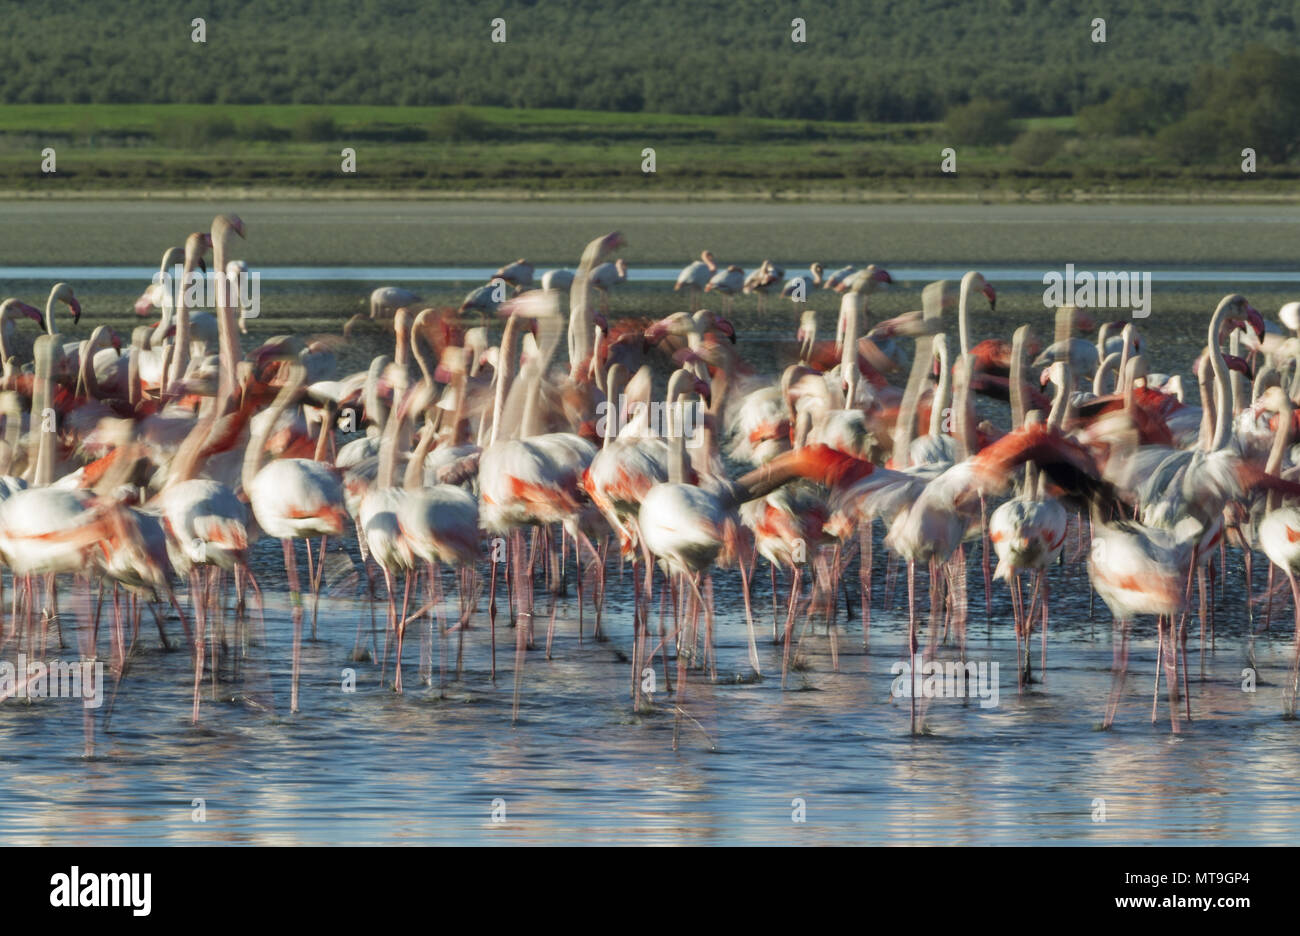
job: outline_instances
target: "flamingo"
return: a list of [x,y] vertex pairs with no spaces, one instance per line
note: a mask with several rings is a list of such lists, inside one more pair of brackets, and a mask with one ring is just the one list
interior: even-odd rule
[[814,290],[822,285],[824,268],[820,262],[814,262],[809,267],[811,274],[801,274],[793,276],[785,281],[780,292],[781,297],[788,299],[795,303],[806,303]]
[[[1300,581],[1296,580],[1300,568],[1300,509],[1290,504],[1284,504],[1276,493],[1270,492],[1266,513],[1259,525],[1258,538],[1261,547],[1272,564],[1283,570],[1291,587],[1296,619],[1296,633],[1291,677],[1286,698],[1286,711],[1291,717],[1295,714],[1297,690],[1300,678]],[[1294,427],[1292,416],[1293,408],[1290,396],[1277,385],[1266,391],[1266,403],[1277,415],[1277,429],[1266,469],[1268,475],[1279,475],[1285,450],[1290,443]]]
[[743,289],[745,281],[744,270],[740,267],[733,264],[724,269],[716,271],[704,288],[705,292],[716,292],[722,295],[724,315],[729,314],[736,294],[740,293]]
[[717,263],[711,251],[705,250],[701,252],[700,259],[692,262],[682,269],[678,276],[674,285],[674,291],[679,291],[684,287],[689,290],[689,305],[692,310],[697,307],[700,295],[717,269]]
[[[1048,603],[1046,570],[1059,556],[1066,535],[1067,515],[1060,503],[1046,494],[1046,475],[1037,476],[1031,467],[1027,472],[1021,494],[997,507],[989,518],[989,536],[999,560],[994,579],[1006,579],[1011,586],[1018,644],[1022,633],[1026,640],[1024,663],[1018,670],[1022,687],[1029,670],[1029,642],[1036,603],[1041,597],[1043,620],[1043,658],[1040,665],[1045,668]],[[1014,335],[1011,379],[1013,394],[1013,428],[1018,415],[1015,409],[1022,404],[1015,398],[1022,386],[1024,347],[1027,342],[1028,326],[1021,326]],[[1068,379],[1063,378],[1048,423],[1059,430],[1063,423],[1068,400]],[[1029,612],[1025,613],[1019,575],[1023,569],[1035,573],[1035,584]],[[1033,425],[1038,421],[1021,414],[1018,421]]]
[[615,286],[626,282],[628,266],[626,261],[619,257],[616,261],[601,264],[592,269],[589,280],[592,287],[601,293],[601,308],[603,312],[608,312],[608,299],[610,290]]
[[300,458],[278,459],[264,465],[265,448],[271,428],[301,390],[306,374],[305,368],[294,359],[287,363],[285,380],[261,428],[250,438],[243,463],[243,486],[258,524],[267,535],[281,540],[293,607],[293,659],[291,711],[298,712],[298,689],[301,657],[302,599],[293,544],[294,540],[340,535],[346,515],[342,488],[336,472],[321,462]]
[[513,288],[516,293],[533,284],[534,266],[525,259],[521,258],[514,262],[504,265],[493,274],[493,279],[500,279]]
[[783,268],[774,264],[769,260],[764,260],[757,269],[744,280],[742,291],[747,294],[753,293],[758,295],[758,311],[760,315],[764,312],[766,295],[774,288],[779,288],[784,279],[785,272]]

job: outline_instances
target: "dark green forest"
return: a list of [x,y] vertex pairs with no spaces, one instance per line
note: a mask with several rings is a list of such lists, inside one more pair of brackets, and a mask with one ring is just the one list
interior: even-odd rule
[[[486,105],[851,121],[930,121],[972,100],[996,101],[1014,117],[1067,115],[1140,90],[1139,108],[1155,104],[1154,122],[1181,111],[1188,93],[1209,97],[1218,67],[1252,42],[1287,53],[1295,51],[1300,0],[1163,0],[1119,5],[1073,0],[806,0],[785,4],[754,0],[715,4],[668,0],[570,0],[566,2],[376,2],[372,0],[222,0],[180,5],[159,0],[70,0],[58,3],[0,2],[0,104],[123,103]],[[206,17],[207,43],[191,42],[192,17]],[[1098,15],[1106,19],[1106,43],[1093,43],[1091,22]],[[791,41],[791,21],[798,16],[806,22],[806,43]],[[506,20],[506,43],[489,41],[495,16]]]

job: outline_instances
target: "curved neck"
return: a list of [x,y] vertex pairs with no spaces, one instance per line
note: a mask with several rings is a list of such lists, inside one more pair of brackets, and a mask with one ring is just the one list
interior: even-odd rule
[[[1126,381],[1128,373],[1128,363],[1133,353],[1132,330],[1132,326],[1125,326],[1122,335],[1123,340],[1122,345],[1121,354],[1118,366],[1121,381]],[[1127,390],[1127,386],[1124,386],[1123,390]]]
[[38,337],[33,350],[35,362],[35,382],[32,413],[33,422],[32,431],[36,438],[36,455],[32,462],[32,483],[36,486],[47,486],[54,480],[55,444],[57,436],[57,415],[52,407],[54,383],[53,376],[61,351],[56,335],[44,335]]
[[687,460],[684,433],[678,419],[682,399],[686,396],[688,382],[695,378],[682,368],[674,372],[669,381],[666,394],[665,427],[668,434],[668,482],[675,484],[684,484],[686,479],[686,464]]
[[926,335],[917,340],[914,352],[913,365],[900,407],[895,425],[893,451],[893,460],[896,468],[904,468],[910,464],[910,447],[915,431],[915,425],[921,392],[933,362],[933,337]]
[[227,257],[234,229],[227,216],[218,216],[213,222],[211,233],[214,269],[222,274],[218,279],[218,304],[219,384],[215,407],[218,416],[223,415],[236,408],[237,382],[236,368],[242,356],[240,346],[236,312],[224,273],[227,268]]
[[592,351],[590,344],[594,320],[590,307],[591,289],[590,278],[593,271],[602,262],[607,250],[606,246],[607,237],[602,237],[589,242],[584,251],[570,287],[570,315],[568,337],[568,344],[571,378],[578,379]]
[[1097,345],[1099,360],[1104,360],[1107,356],[1107,345],[1112,327],[1112,323],[1106,322],[1099,327],[1098,332]]
[[519,319],[513,315],[508,318],[503,331],[498,353],[492,424],[489,445],[503,439],[502,421],[509,384],[513,381],[515,366],[516,343],[519,326]]
[[251,490],[252,481],[264,465],[266,443],[280,417],[290,405],[301,388],[305,377],[305,367],[294,361],[288,367],[284,383],[267,413],[266,419],[250,438],[242,467],[242,480],[245,491]]
[[1026,325],[1022,325],[1013,333],[1009,381],[1009,390],[1012,426],[1013,431],[1023,427],[1027,413],[1025,398],[1024,373],[1024,349],[1030,328]]
[[604,417],[605,421],[602,442],[602,447],[607,447],[617,436],[622,423],[624,414],[622,397],[627,383],[627,370],[622,364],[616,363],[608,368],[605,391],[606,395]]
[[[188,291],[190,277],[195,267],[195,259],[192,249],[187,249],[181,274],[181,284],[179,290],[181,300],[176,312],[176,331],[169,372],[172,382],[182,380],[188,367],[190,351],[190,325]],[[196,289],[202,292],[202,284],[196,284]]]
[[87,341],[82,343],[80,354],[81,358],[79,364],[79,382],[84,386],[87,397],[93,399],[101,399],[101,391],[94,365],[95,354],[105,345],[105,338],[108,332],[108,326],[98,326]]
[[1230,297],[1220,302],[1211,320],[1208,332],[1208,347],[1213,374],[1215,410],[1214,434],[1211,441],[1210,451],[1218,451],[1226,446],[1230,430],[1230,406],[1228,372],[1219,343],[1219,339],[1224,320],[1228,317]]
[[841,302],[842,339],[841,358],[841,379],[845,387],[846,407],[852,407],[856,398],[856,392],[859,381],[858,359],[858,340],[862,313],[866,297],[859,293],[849,292],[844,295]]
[[962,358],[969,353],[968,327],[968,304],[970,288],[976,274],[972,271],[963,276],[960,283],[958,306],[959,350]]
[[59,285],[56,285],[51,291],[46,302],[44,314],[44,323],[47,335],[57,335],[59,334],[55,318],[55,304],[59,289]]
[[[1290,440],[1292,424],[1292,404],[1286,393],[1280,387],[1270,396],[1275,398],[1277,425],[1272,447],[1265,468],[1266,474],[1277,476],[1280,472],[1285,452]],[[1270,491],[1268,495],[1268,510],[1274,510],[1280,505],[1280,492]]]
[[[1093,381],[1093,392],[1095,396],[1102,396],[1105,392],[1105,377],[1112,370],[1118,371],[1122,356],[1120,352],[1112,352],[1101,359]],[[1116,393],[1122,390],[1117,379]]]
[[938,357],[940,370],[939,381],[933,397],[930,416],[929,433],[931,437],[938,438],[942,432],[944,410],[950,407],[951,383],[951,368],[947,343],[945,335],[934,335],[935,356]]
[[391,360],[387,355],[381,355],[373,359],[367,373],[366,382],[363,389],[363,396],[366,418],[378,431],[382,432],[386,424],[388,416],[388,409],[384,403],[379,392],[379,381]]
[[415,414],[414,395],[419,391],[407,389],[404,380],[398,377],[399,386],[394,386],[394,412],[388,423],[381,443],[376,488],[394,487],[396,480],[396,465],[399,454],[409,447],[409,425]]
[[434,372],[436,364],[431,363],[431,355],[421,346],[420,337],[427,326],[427,310],[421,312],[416,318],[410,330],[410,344],[411,352],[423,376],[424,380],[431,388],[434,384]]
[[16,303],[15,299],[6,299],[0,306],[0,367],[3,371],[3,376],[7,379],[12,377],[14,369],[8,344],[9,339],[13,330],[13,309]]
[[176,286],[170,279],[172,269],[184,260],[184,253],[178,248],[173,247],[164,252],[160,265],[160,276],[159,288],[161,292],[161,314],[160,321],[153,329],[143,347],[149,348],[162,343],[171,327],[173,310],[173,292]]
[[1048,425],[1053,428],[1061,429],[1064,425],[1069,402],[1070,390],[1073,382],[1067,357],[1058,363],[1060,380],[1048,419]]

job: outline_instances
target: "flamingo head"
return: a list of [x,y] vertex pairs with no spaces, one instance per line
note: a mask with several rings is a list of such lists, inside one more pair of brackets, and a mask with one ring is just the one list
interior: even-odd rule
[[601,312],[595,312],[592,314],[593,324],[601,328],[602,333],[608,335],[610,328],[607,318]]
[[1252,306],[1248,302],[1244,302],[1244,310],[1247,322],[1255,332],[1258,339],[1262,341],[1265,335],[1266,330],[1264,320],[1261,314]]
[[110,328],[108,333],[110,345],[119,356],[121,354],[123,345],[122,336]]
[[1253,380],[1254,376],[1253,371],[1248,361],[1238,356],[1227,354],[1223,355],[1224,362],[1229,369],[1237,371],[1243,374],[1249,379]]
[[996,311],[996,291],[992,285],[985,280],[982,274],[976,273],[973,279],[972,284],[984,294],[990,303],[990,309]]
[[702,379],[697,378],[692,387],[693,392],[699,394],[706,406],[711,406],[711,388],[709,383]]
[[1228,308],[1232,310],[1226,319],[1225,324],[1230,329],[1236,328],[1246,332],[1248,326],[1254,330],[1258,339],[1262,340],[1266,332],[1265,323],[1261,314],[1248,302],[1244,296],[1236,295],[1224,300]]
[[213,225],[214,229],[222,228],[232,231],[242,238],[246,238],[246,228],[244,223],[239,216],[233,214],[219,215]]
[[627,245],[627,242],[621,232],[615,231],[608,234],[602,239],[601,246],[602,252],[611,252]]
[[732,323],[728,320],[720,316],[714,315],[712,323],[712,328],[727,337],[732,344],[736,343],[737,339],[736,332]]
[[39,324],[43,323],[43,316],[40,310],[37,308],[17,300],[11,300],[10,305],[14,311],[25,316]]
[[53,289],[51,295],[51,299],[62,302],[68,307],[72,314],[74,324],[80,321],[81,309],[80,305],[73,292],[72,287],[65,283],[59,283]]
[[690,325],[690,317],[688,313],[679,312],[651,324],[643,331],[643,346],[647,349],[656,345],[670,335],[682,335]]

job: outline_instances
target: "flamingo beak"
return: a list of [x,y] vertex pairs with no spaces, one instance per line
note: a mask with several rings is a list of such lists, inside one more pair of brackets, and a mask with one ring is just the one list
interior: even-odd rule
[[985,283],[982,291],[990,303],[990,309],[996,311],[996,300],[997,298],[995,289],[991,284]]
[[1265,323],[1261,314],[1252,306],[1246,302],[1245,307],[1246,316],[1248,322],[1255,332],[1258,338],[1262,341],[1265,335]]
[[1046,386],[1051,380],[1050,367],[1043,370],[1040,375],[1040,386]]
[[711,389],[709,384],[705,381],[697,379],[694,388],[695,392],[699,394],[705,402],[706,406],[711,405]]
[[737,339],[734,327],[728,320],[720,317],[714,319],[714,327],[728,338],[734,345]]
[[888,271],[882,269],[876,271],[873,275],[873,279],[880,283],[891,284],[893,283],[892,278]]
[[604,334],[609,334],[609,323],[605,316],[599,312],[595,312],[593,315],[593,321],[595,325],[599,326]]
[[1235,370],[1245,375],[1249,379],[1253,379],[1254,375],[1249,363],[1241,357],[1228,354],[1223,354],[1224,362],[1230,370]]
[[67,299],[67,304],[72,313],[73,320],[74,324],[78,323],[81,315],[81,308],[79,302],[74,298]]

